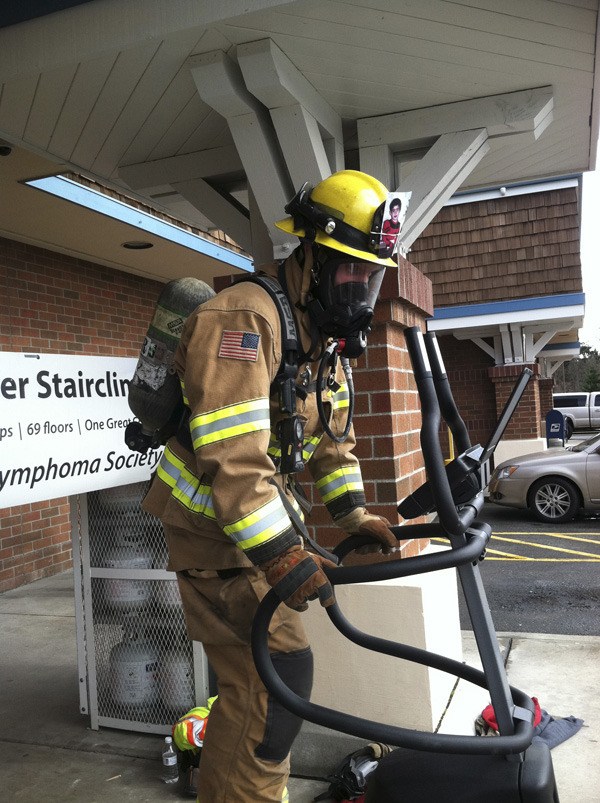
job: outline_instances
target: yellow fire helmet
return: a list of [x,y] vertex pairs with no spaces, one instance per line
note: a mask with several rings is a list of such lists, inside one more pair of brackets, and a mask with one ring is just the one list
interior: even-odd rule
[[380,253],[383,216],[389,193],[385,186],[377,179],[360,171],[342,169],[312,187],[306,182],[295,197],[286,205],[285,210],[290,216],[274,223],[278,228],[298,237],[349,255],[361,261],[373,262],[387,267],[397,267],[396,261]]

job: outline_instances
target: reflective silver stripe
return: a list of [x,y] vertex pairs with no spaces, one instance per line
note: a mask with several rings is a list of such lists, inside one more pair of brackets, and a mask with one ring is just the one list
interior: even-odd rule
[[346,492],[363,490],[362,478],[359,467],[342,467],[317,481],[316,485],[321,495],[323,502],[326,503],[336,498]]
[[157,471],[159,478],[165,482],[172,490],[172,496],[189,510],[212,519],[216,518],[214,511],[212,497],[212,488],[208,485],[200,483],[200,479],[187,469],[184,462],[173,453],[167,445],[159,463]]
[[246,550],[261,545],[284,532],[291,527],[291,522],[279,497],[277,495],[269,502],[231,525],[226,525],[223,529],[242,549]]
[[194,416],[190,422],[190,427],[194,448],[197,449],[212,443],[251,432],[270,429],[269,399],[265,397],[231,405],[209,413]]
[[164,482],[172,488],[175,486],[183,468],[186,464],[176,456],[168,446],[165,449],[157,467],[157,474]]
[[173,496],[183,503],[193,511],[212,519],[216,518],[214,511],[212,497],[212,491],[211,486],[196,484],[200,482],[195,478],[195,482],[186,481],[182,473],[178,480],[176,487],[173,492]]
[[344,408],[349,406],[349,392],[347,384],[343,383],[333,397],[332,404],[334,410]]

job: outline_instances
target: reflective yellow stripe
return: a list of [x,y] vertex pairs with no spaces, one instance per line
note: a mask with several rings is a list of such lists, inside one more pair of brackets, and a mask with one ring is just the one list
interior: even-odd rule
[[270,457],[275,461],[281,458],[281,445],[277,437],[271,432],[268,450],[267,450]]
[[333,396],[332,402],[333,410],[336,410],[346,408],[349,406],[349,394],[348,385],[345,383],[343,383]]
[[[303,442],[302,460],[306,463],[310,460],[319,443],[323,436],[323,435],[305,438]],[[275,435],[271,433],[268,451],[269,456],[273,459],[276,464],[281,458],[281,444]]]
[[213,508],[212,489],[209,485],[201,484],[200,479],[186,468],[184,462],[167,446],[158,464],[157,473],[160,479],[170,487],[172,496],[185,507],[193,512],[214,520],[216,516]]
[[282,796],[282,803],[289,803],[290,798],[289,797],[289,793],[287,787],[285,787]]
[[310,460],[320,441],[323,435],[319,436],[315,436],[304,439],[302,456],[305,463]]
[[206,445],[248,433],[270,429],[269,400],[265,397],[224,407],[212,412],[195,416],[190,420],[190,428],[194,449],[198,449]]
[[229,525],[224,526],[224,532],[232,538],[241,549],[247,550],[265,543],[270,540],[277,537],[290,528],[291,522],[278,495],[272,500],[241,519]]
[[180,382],[183,400],[184,404],[188,407],[189,407],[189,402],[186,393],[185,388],[185,384],[182,378],[181,380],[180,378]]
[[316,486],[320,492],[322,500],[325,504],[334,499],[346,493],[354,491],[364,491],[360,469],[356,466],[345,466],[327,475],[316,482]]

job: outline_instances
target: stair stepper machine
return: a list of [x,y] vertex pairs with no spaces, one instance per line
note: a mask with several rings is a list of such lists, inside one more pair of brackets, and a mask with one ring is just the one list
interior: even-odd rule
[[[397,507],[406,519],[436,511],[435,522],[391,527],[398,539],[440,537],[450,542],[446,551],[360,566],[340,566],[346,554],[372,541],[369,537],[353,536],[346,539],[328,554],[339,566],[326,572],[333,586],[405,577],[455,567],[458,573],[482,665],[483,671],[435,653],[370,635],[358,630],[345,618],[337,603],[325,609],[333,625],[352,642],[371,650],[438,669],[488,690],[498,724],[499,736],[488,737],[430,733],[375,722],[309,702],[294,693],[278,676],[268,651],[268,625],[280,602],[271,590],[260,605],[255,618],[252,641],[254,659],[261,678],[274,698],[289,711],[311,722],[358,737],[396,747],[369,776],[364,803],[559,803],[550,752],[545,742],[532,742],[534,704],[528,695],[508,683],[478,565],[491,537],[491,526],[477,517],[483,505],[483,490],[489,477],[489,460],[532,374],[524,368],[486,446],[471,446],[466,426],[456,407],[435,335],[411,326],[405,335],[422,410],[421,447],[428,481]],[[445,466],[439,438],[442,415],[451,433],[459,456]]]

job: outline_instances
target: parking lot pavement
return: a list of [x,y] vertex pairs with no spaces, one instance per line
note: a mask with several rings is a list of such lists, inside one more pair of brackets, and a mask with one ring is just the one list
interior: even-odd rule
[[[598,580],[600,565],[600,521],[598,517],[580,516],[572,522],[550,526],[537,521],[525,511],[501,507],[486,502],[480,517],[491,524],[493,535],[481,571],[495,626],[498,631],[547,633],[596,636],[600,635],[600,584]],[[463,628],[470,626],[461,600]]]

